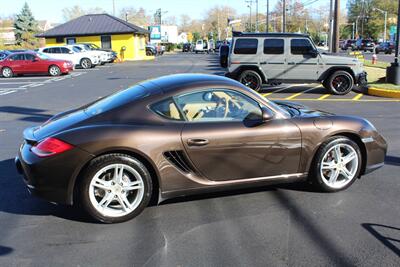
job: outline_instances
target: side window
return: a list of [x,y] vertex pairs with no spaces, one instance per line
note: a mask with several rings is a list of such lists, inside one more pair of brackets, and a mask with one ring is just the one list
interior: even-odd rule
[[314,47],[313,47],[308,39],[291,39],[291,54],[296,55],[302,55],[307,54],[311,51],[314,50]]
[[231,90],[215,89],[212,89],[188,94],[176,97],[176,102],[188,121],[198,122],[211,121],[242,121],[246,119],[251,119],[260,118],[261,114],[261,110],[258,103],[254,100],[240,93]]
[[240,38],[242,39],[237,39],[235,43],[234,54],[256,54],[257,52],[258,43],[258,39],[250,38]]
[[282,39],[265,39],[264,42],[264,54],[283,54],[284,52],[284,40]]
[[50,53],[50,49],[49,48],[45,48],[44,50],[43,48],[43,53]]
[[25,54],[25,60],[32,61],[36,58],[35,57],[33,54]]
[[183,120],[179,111],[174,102],[172,98],[170,98],[154,104],[149,108],[152,110],[163,117],[173,120]]
[[68,54],[70,51],[68,48],[64,47],[61,47],[59,48],[62,54]]

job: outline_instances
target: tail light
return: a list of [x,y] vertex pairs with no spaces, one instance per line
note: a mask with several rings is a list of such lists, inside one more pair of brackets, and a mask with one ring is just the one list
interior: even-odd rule
[[49,137],[40,142],[31,148],[32,152],[39,157],[47,157],[62,153],[69,150],[73,148],[73,146],[60,140],[55,138]]

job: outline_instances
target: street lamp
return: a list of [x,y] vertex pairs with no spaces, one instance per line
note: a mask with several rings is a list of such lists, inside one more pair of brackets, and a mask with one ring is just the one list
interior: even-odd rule
[[386,40],[387,23],[387,11],[382,10],[378,8],[374,7],[373,9],[374,11],[378,11],[382,13],[383,15],[384,13],[384,31],[383,42],[387,41]]
[[252,2],[254,1],[250,0],[245,2],[249,4],[246,6],[249,8],[250,18],[249,16],[250,30],[251,33],[252,29]]
[[397,25],[396,40],[395,55],[394,62],[390,64],[392,65],[388,67],[387,68],[386,77],[386,81],[389,83],[394,83],[392,84],[400,85],[400,66],[398,60],[400,44],[399,42],[400,36],[400,0],[398,0],[398,12]]

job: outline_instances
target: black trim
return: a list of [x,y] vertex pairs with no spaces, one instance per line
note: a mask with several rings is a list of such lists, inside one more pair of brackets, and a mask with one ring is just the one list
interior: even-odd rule
[[233,31],[232,33],[233,37],[309,37],[309,35],[307,34],[289,33],[261,33],[245,32],[241,32]]
[[232,62],[231,64],[257,64],[257,62],[240,62],[236,63]]
[[163,153],[165,158],[172,164],[181,171],[187,173],[197,173],[197,172],[194,167],[185,156],[183,151],[181,150],[177,150],[175,151],[167,151]]

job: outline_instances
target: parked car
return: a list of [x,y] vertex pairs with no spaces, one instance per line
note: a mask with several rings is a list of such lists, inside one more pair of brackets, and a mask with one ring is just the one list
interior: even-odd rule
[[196,54],[199,53],[209,53],[209,49],[208,42],[207,40],[197,40],[196,43],[194,50],[194,51]]
[[373,52],[375,48],[375,44],[373,40],[369,39],[363,39],[361,40],[357,40],[354,44],[353,42],[352,49],[354,51],[361,51],[368,52],[366,51]]
[[147,45],[146,46],[146,55],[149,56],[155,56],[159,53],[157,53],[157,49],[156,46],[149,44]]
[[191,43],[184,43],[182,46],[182,52],[190,52],[191,50]]
[[86,52],[82,52],[78,49],[73,47],[65,46],[54,46],[50,47],[39,48],[37,51],[56,59],[69,60],[73,62],[75,66],[79,66],[85,69],[89,69],[101,63],[99,57],[92,54]]
[[391,54],[395,48],[394,43],[390,42],[381,42],[375,49],[375,53],[378,54],[382,52],[383,53],[387,54]]
[[353,89],[354,85],[364,85],[366,82],[366,74],[363,68],[363,64],[354,58],[327,55],[319,52],[308,34],[286,33],[249,33],[233,32],[233,38],[234,38],[228,61],[228,71],[225,76],[235,79],[257,91],[261,90],[263,84],[277,82],[285,82],[294,83],[303,82],[310,83],[321,82],[331,93],[341,95],[347,94]]
[[41,126],[26,129],[23,134],[24,138],[15,161],[18,172],[22,174],[29,190],[34,194],[52,202],[80,206],[96,220],[107,223],[122,222],[133,218],[142,212],[152,199],[157,203],[169,198],[241,187],[307,180],[319,191],[334,192],[346,189],[360,177],[384,165],[387,143],[372,124],[367,120],[359,117],[338,115],[308,108],[299,104],[288,102],[272,102],[237,81],[215,75],[193,74],[177,74],[143,82],[88,105],[56,115]]
[[342,50],[345,51],[349,49],[350,48],[352,48],[352,46],[356,41],[357,40],[348,39],[346,40],[344,40],[340,47],[341,47]]
[[7,56],[11,54],[12,53],[6,50],[2,51],[0,51],[0,60],[2,60],[6,58]]
[[73,44],[75,45],[70,45],[71,48],[71,46],[81,49],[81,52],[85,52],[93,54],[94,56],[98,56],[100,60],[100,64],[103,65],[106,63],[110,62],[113,60],[113,56],[112,52],[100,50],[93,50],[89,45],[85,44]]
[[85,45],[88,51],[90,47],[90,50],[100,51],[109,52],[110,54],[111,55],[109,60],[108,63],[112,63],[113,62],[117,59],[118,55],[119,54],[111,49],[109,49],[101,48],[95,44],[91,43],[76,43],[79,45]]
[[15,75],[30,74],[39,74],[46,73],[52,76],[58,76],[62,74],[67,74],[72,71],[74,66],[71,61],[63,60],[52,59],[45,55],[40,53],[30,52],[18,52],[9,54],[6,58],[0,61],[0,68],[2,77],[9,78]]

